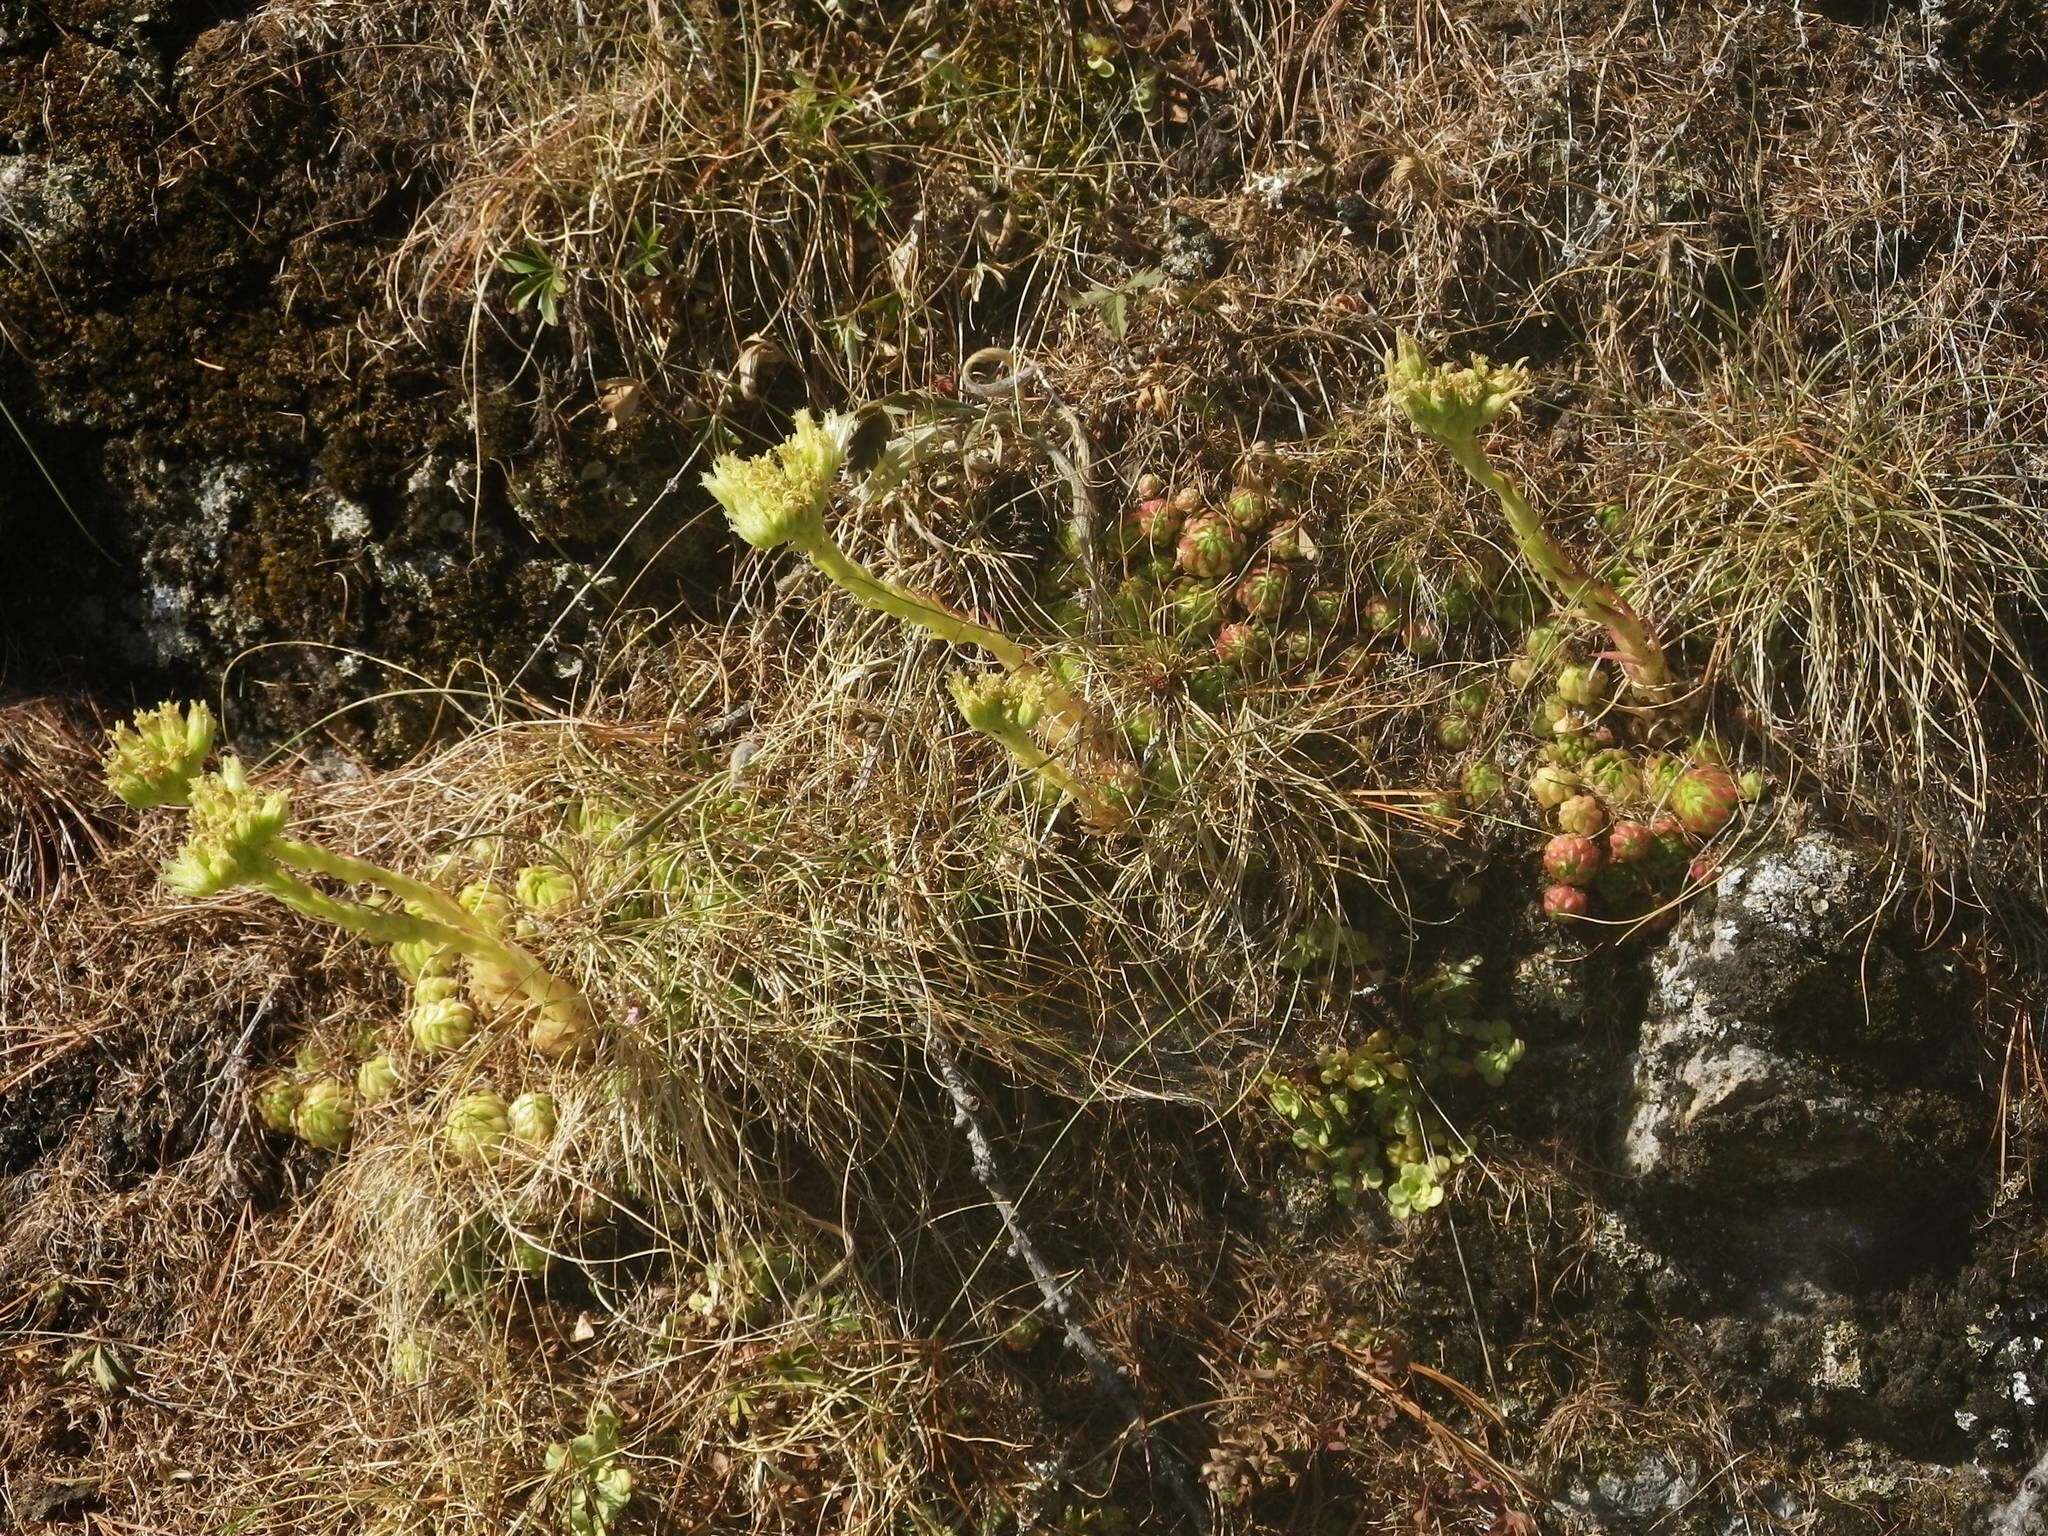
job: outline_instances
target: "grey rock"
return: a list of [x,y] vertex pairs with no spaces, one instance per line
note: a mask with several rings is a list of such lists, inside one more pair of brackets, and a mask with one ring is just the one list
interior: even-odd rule
[[1575,1475],[1563,1488],[1559,1513],[1578,1529],[1613,1534],[1651,1530],[1692,1499],[1700,1484],[1693,1468],[1658,1450],[1646,1450],[1633,1459]]
[[1178,283],[1190,283],[1210,280],[1221,274],[1227,262],[1227,252],[1214,232],[1201,219],[1170,209],[1166,216],[1164,235],[1159,252],[1159,267],[1169,280]]
[[1958,1042],[1941,1038],[1941,1010],[1909,944],[1893,939],[1883,913],[1886,884],[1875,858],[1839,837],[1816,832],[1732,864],[1655,960],[1621,1147],[1621,1164],[1663,1206],[1713,1238],[1723,1260],[1762,1265],[1776,1281],[1837,1280],[1912,1239],[1914,1219],[1975,1111],[1958,1096],[1951,1064]]
[[57,161],[34,155],[0,156],[0,224],[32,251],[42,252],[62,241],[86,222],[93,201],[104,189],[105,179],[88,166]]

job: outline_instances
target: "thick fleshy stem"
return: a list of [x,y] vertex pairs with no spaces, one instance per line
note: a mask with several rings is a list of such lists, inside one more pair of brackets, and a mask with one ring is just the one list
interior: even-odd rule
[[1097,748],[1098,731],[1088,710],[1018,643],[1000,631],[974,621],[930,599],[883,580],[845,552],[828,533],[804,533],[791,540],[827,578],[865,606],[921,628],[950,644],[981,647],[1013,675],[1035,682],[1042,691],[1048,735],[1056,747],[1078,742]]
[[1023,731],[1003,730],[986,733],[1003,746],[1025,771],[1035,774],[1075,801],[1085,821],[1095,826],[1111,826],[1127,818],[1109,803],[1095,788],[1079,778]]
[[[414,910],[414,916],[380,913],[355,903],[333,901],[285,874],[283,878],[336,908],[423,926],[377,942],[386,943],[424,938],[434,938],[460,953],[501,967],[516,978],[520,991],[540,1009],[586,1009],[580,990],[554,974],[522,946],[486,931],[473,915],[452,896],[434,886],[364,860],[293,839],[273,838],[268,850],[274,860],[348,883],[373,885],[398,897]],[[361,925],[318,912],[293,900],[298,909],[370,937]]]
[[1032,729],[1044,719],[1047,707],[1046,691],[1040,678],[1007,673],[971,674],[957,673],[948,678],[948,688],[967,723],[1000,743],[1023,767],[1074,801],[1085,823],[1098,831],[1113,831],[1129,819],[1128,809],[1118,804],[1109,789],[1109,772],[1100,784],[1076,774],[1038,743]]
[[[1056,764],[1036,747],[1028,748],[1033,769],[1075,796],[1091,826],[1107,832],[1127,820],[1102,792],[1080,788],[1094,780],[1121,781],[1131,773],[1090,711],[1010,637],[926,597],[883,580],[845,552],[827,529],[825,515],[844,462],[851,421],[838,416],[819,424],[806,412],[797,412],[789,437],[764,453],[749,457],[721,455],[703,480],[740,538],[758,550],[794,545],[829,579],[863,605],[923,630],[951,644],[976,646],[992,654],[1018,684],[1028,685],[1034,699],[1033,724],[1039,724],[1046,746],[1073,765]],[[1000,737],[1016,752],[1017,741]]]
[[1609,629],[1626,675],[1639,690],[1654,697],[1670,688],[1673,680],[1663,652],[1643,619],[1607,584],[1583,572],[1546,529],[1539,515],[1513,483],[1496,469],[1475,439],[1439,438],[1454,460],[1477,482],[1492,493],[1501,506],[1520,554],[1537,575],[1561,594],[1566,601]]

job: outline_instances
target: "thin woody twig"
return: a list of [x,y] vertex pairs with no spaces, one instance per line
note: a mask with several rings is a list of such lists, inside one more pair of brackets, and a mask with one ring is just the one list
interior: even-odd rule
[[1088,1332],[1077,1315],[1070,1285],[1054,1270],[1023,1225],[1018,1209],[1001,1172],[974,1093],[949,1042],[933,1020],[927,1020],[927,1049],[955,1106],[955,1123],[967,1140],[973,1174],[995,1207],[1008,1236],[1010,1250],[1030,1272],[1047,1310],[1059,1321],[1068,1344],[1086,1364],[1099,1389],[1129,1417],[1150,1452],[1150,1466],[1180,1506],[1198,1536],[1207,1536],[1210,1526],[1208,1508],[1177,1463],[1174,1454],[1148,1422],[1125,1371]]

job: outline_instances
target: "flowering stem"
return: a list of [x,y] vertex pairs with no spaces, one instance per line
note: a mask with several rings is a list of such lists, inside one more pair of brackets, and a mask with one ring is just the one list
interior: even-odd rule
[[[380,918],[414,926],[383,943],[431,937],[460,953],[500,967],[515,978],[521,992],[538,1006],[581,1006],[581,991],[546,969],[538,959],[516,943],[485,931],[470,912],[445,891],[373,863],[297,840],[279,837],[272,840],[268,850],[275,860],[349,883],[371,884],[392,893],[412,907],[418,916],[378,913],[357,903],[334,901],[279,869],[278,877],[329,906],[317,911],[266,880],[265,887],[308,914],[373,938],[363,919]],[[360,913],[362,917],[344,921],[343,913]]]
[[1558,590],[1567,601],[1609,629],[1629,679],[1640,689],[1651,694],[1669,688],[1673,680],[1663,652],[1641,617],[1606,583],[1587,575],[1552,537],[1533,508],[1510,480],[1498,472],[1474,438],[1439,438],[1463,470],[1495,496],[1503,510],[1519,552],[1540,578]]
[[1020,730],[986,730],[988,734],[1008,751],[1026,771],[1036,774],[1075,801],[1084,820],[1097,827],[1113,826],[1125,819],[1125,814],[1117,809],[1092,786],[1078,777],[1055,757],[1037,744],[1026,731]]
[[979,624],[927,598],[921,597],[878,577],[859,562],[846,554],[829,535],[798,540],[799,547],[830,580],[868,607],[921,627],[949,643],[982,646],[1013,672],[1028,670],[1032,665],[1022,648],[999,631]]
[[879,578],[848,554],[827,534],[797,537],[794,541],[823,574],[867,607],[919,627],[948,643],[977,646],[987,651],[1013,675],[1030,679],[1041,685],[1051,738],[1056,745],[1090,741],[1095,735],[1087,709],[1010,637],[991,627],[982,625],[932,600]]
[[425,941],[448,941],[448,936],[439,923],[408,913],[383,911],[323,893],[274,863],[255,882],[258,888],[305,915],[381,945]]

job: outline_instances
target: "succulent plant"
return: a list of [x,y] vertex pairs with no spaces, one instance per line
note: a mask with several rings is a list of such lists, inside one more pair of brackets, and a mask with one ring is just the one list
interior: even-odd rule
[[1189,673],[1184,682],[1189,699],[1206,710],[1219,710],[1228,700],[1233,679],[1230,669],[1219,664],[1197,668]]
[[517,901],[528,909],[538,911],[563,907],[575,901],[578,895],[576,881],[567,871],[555,866],[538,865],[521,868],[515,878],[514,891]]
[[1223,617],[1225,589],[1208,581],[1185,579],[1174,584],[1165,594],[1165,613],[1169,631],[1185,636],[1205,632],[1219,623]]
[[1556,736],[1539,749],[1544,760],[1576,773],[1583,769],[1594,749],[1589,735],[1581,733]]
[[1282,565],[1264,563],[1253,567],[1237,585],[1234,595],[1237,606],[1250,617],[1268,621],[1276,620],[1284,610],[1292,589],[1292,577]]
[[1584,720],[1575,707],[1559,695],[1552,693],[1541,698],[1531,711],[1530,726],[1532,733],[1539,738],[1546,738],[1579,734],[1584,728]]
[[1482,592],[1476,577],[1468,572],[1456,571],[1446,580],[1437,594],[1434,606],[1436,615],[1449,625],[1465,624],[1477,615],[1481,605]]
[[1223,510],[1226,517],[1237,528],[1245,532],[1253,532],[1264,526],[1272,514],[1272,499],[1265,493],[1253,487],[1240,485],[1225,500]]
[[1414,621],[1405,626],[1402,632],[1402,645],[1410,655],[1421,661],[1431,660],[1441,652],[1443,641],[1442,632],[1435,624],[1425,621]]
[[1644,795],[1656,804],[1667,803],[1678,779],[1686,769],[1684,763],[1670,753],[1658,752],[1649,755],[1641,764],[1641,779]]
[[1577,794],[1562,803],[1556,809],[1557,826],[1564,832],[1586,838],[1595,837],[1607,828],[1609,820],[1606,808],[1598,797],[1590,794]]
[[1554,921],[1562,922],[1584,917],[1590,908],[1590,900],[1585,890],[1577,886],[1566,884],[1552,884],[1543,890],[1541,903],[1544,915]]
[[1405,620],[1405,613],[1400,603],[1383,593],[1367,599],[1362,608],[1361,616],[1364,629],[1370,634],[1378,635],[1401,628]]
[[1266,658],[1271,652],[1271,635],[1265,626],[1256,619],[1225,625],[1216,638],[1214,649],[1219,662],[1227,666],[1248,666]]
[[1545,876],[1554,884],[1582,886],[1590,882],[1600,869],[1603,861],[1601,846],[1588,837],[1563,833],[1550,839],[1543,849],[1542,866]]
[[1111,597],[1111,611],[1118,624],[1126,630],[1141,631],[1149,628],[1149,621],[1161,597],[1158,583],[1148,574],[1136,573],[1125,576],[1118,584]]
[[1134,541],[1160,548],[1170,547],[1178,537],[1184,517],[1183,511],[1168,498],[1154,497],[1141,501],[1126,517],[1126,524]]
[[1688,883],[1696,885],[1711,882],[1715,877],[1720,862],[1712,853],[1701,853],[1693,858],[1688,865],[1686,877]]
[[535,1009],[526,1033],[527,1044],[538,1053],[551,1057],[567,1056],[579,1050],[588,1040],[595,1029],[595,1019],[587,999],[579,992],[572,991],[540,1003]]
[[1431,366],[1412,339],[1401,334],[1386,358],[1385,374],[1389,408],[1443,446],[1470,477],[1494,495],[1508,523],[1517,551],[1530,570],[1568,603],[1607,626],[1630,680],[1653,695],[1669,688],[1672,680],[1665,656],[1649,628],[1609,583],[1587,575],[1555,540],[1519,488],[1493,465],[1478,437],[1500,415],[1514,410],[1533,385],[1529,373],[1519,365],[1501,366],[1475,354],[1469,366]]
[[1697,836],[1710,836],[1725,826],[1741,803],[1740,789],[1726,770],[1716,765],[1703,765],[1682,773],[1673,785],[1670,800],[1671,810],[1686,830]]
[[1608,686],[1606,676],[1596,665],[1584,666],[1573,664],[1559,669],[1554,687],[1555,694],[1570,704],[1580,708],[1590,708],[1602,703],[1607,698]]
[[1637,821],[1623,820],[1615,823],[1608,833],[1607,844],[1607,856],[1610,863],[1620,865],[1633,864],[1648,858],[1656,848],[1656,836],[1646,824]]
[[[937,601],[880,578],[846,553],[831,535],[824,517],[843,459],[842,443],[862,426],[855,418],[833,418],[821,427],[799,411],[791,435],[766,453],[750,458],[720,456],[704,481],[739,536],[759,550],[791,543],[823,575],[865,607],[894,617],[952,644],[977,646],[989,652],[1012,675],[1042,686],[1054,744],[1077,758],[1112,751],[1111,737],[1080,700],[1058,685],[1016,640]],[[1082,803],[1083,818],[1093,830],[1109,832],[1122,823],[1097,819],[1105,805]],[[1199,539],[1194,546],[1197,563],[1216,554]],[[554,990],[539,976],[528,982],[528,990]],[[1181,545],[1190,548],[1185,523]]]
[[408,1016],[408,1026],[416,1046],[427,1055],[442,1054],[459,1048],[471,1038],[477,1022],[474,1009],[458,995],[453,978],[426,978],[416,986],[414,1002]]
[[1465,801],[1474,808],[1481,808],[1495,800],[1505,789],[1505,777],[1499,767],[1488,761],[1478,761],[1467,766],[1462,778],[1461,789]]
[[[187,897],[206,897],[237,886],[254,886],[308,916],[392,948],[396,963],[424,980],[446,981],[442,951],[458,952],[470,969],[472,994],[506,1006],[534,1007],[553,1017],[590,1016],[581,995],[505,936],[504,911],[466,905],[434,884],[284,834],[290,799],[282,790],[262,790],[251,784],[239,759],[229,755],[215,771],[190,780],[187,841],[163,871],[164,882]],[[334,895],[308,882],[301,870],[343,883],[372,885],[380,894],[370,902]],[[444,1003],[450,994],[442,992],[425,1000]]]
[[1338,590],[1325,588],[1310,592],[1305,601],[1305,609],[1312,622],[1327,631],[1341,625],[1345,616],[1347,604],[1346,594]]
[[[525,1001],[520,968],[511,954],[487,951],[464,954],[464,970],[471,998],[490,1015],[516,1012]],[[511,898],[485,882],[465,886],[459,897],[460,904],[472,914],[479,928],[494,938],[501,938],[511,926],[512,906]]]
[[1186,575],[1206,579],[1225,577],[1234,570],[1244,554],[1244,535],[1227,517],[1211,512],[1188,518],[1180,532],[1177,548],[1177,565]]
[[1542,624],[1530,627],[1522,637],[1521,654],[1540,672],[1546,672],[1558,664],[1565,638],[1560,630],[1552,625]]
[[356,1092],[359,1099],[366,1104],[378,1104],[390,1098],[397,1089],[400,1079],[399,1067],[390,1055],[381,1053],[362,1062],[356,1071]]
[[254,1103],[259,1118],[268,1129],[279,1134],[289,1134],[293,1129],[293,1118],[302,1097],[302,1089],[284,1074],[273,1074],[262,1081],[255,1090]]
[[1651,855],[1652,860],[1661,866],[1673,869],[1681,868],[1692,857],[1693,843],[1677,816],[1666,813],[1654,819],[1647,825],[1656,845]]
[[1439,717],[1434,723],[1433,734],[1438,745],[1450,751],[1464,751],[1470,747],[1473,739],[1473,729],[1470,720],[1461,715],[1450,714]]
[[1285,562],[1299,562],[1313,559],[1317,548],[1300,520],[1290,519],[1275,525],[1267,535],[1266,554],[1269,559]]
[[167,702],[154,710],[137,712],[130,725],[117,725],[110,734],[110,745],[103,764],[107,786],[122,802],[136,809],[188,804],[190,782],[199,776],[213,745],[214,721],[205,703],[199,702],[182,707]]
[[417,1335],[408,1335],[398,1339],[391,1345],[388,1355],[388,1365],[393,1381],[404,1386],[421,1386],[431,1377],[433,1354],[429,1345]]
[[1639,798],[1641,791],[1640,777],[1633,761],[1626,752],[1610,748],[1592,753],[1581,768],[1581,776],[1587,784],[1611,802],[1626,803]]
[[299,1138],[322,1150],[337,1151],[346,1146],[353,1131],[353,1105],[347,1087],[332,1078],[320,1078],[306,1085],[293,1115],[292,1129]]
[[[1044,749],[1032,733],[1046,716],[1045,688],[1036,677],[1007,672],[973,674],[962,671],[948,676],[948,687],[966,723],[1001,744],[1040,786],[1073,799],[1085,820],[1098,827],[1115,826],[1129,817],[1103,793],[1102,773],[1087,781],[1080,777],[1059,758]],[[546,1049],[530,1035],[537,1048]]]
[[1767,782],[1763,773],[1757,770],[1749,770],[1740,775],[1736,782],[1742,800],[1746,803],[1753,803],[1762,799],[1767,787]]
[[847,419],[829,415],[822,425],[806,411],[796,412],[790,436],[769,451],[751,458],[722,454],[703,478],[705,486],[724,509],[735,532],[750,545],[763,550],[824,536],[823,512],[844,461],[840,441]]
[[240,885],[260,883],[273,871],[272,846],[281,834],[289,811],[289,798],[281,791],[260,791],[250,784],[239,758],[225,757],[217,771],[192,778],[186,788],[190,806],[187,842],[163,870],[163,881],[181,894],[198,900]]
[[511,1137],[535,1153],[543,1150],[552,1139],[557,1127],[557,1113],[553,1096],[543,1092],[527,1092],[516,1097],[507,1108],[507,1123]]
[[431,936],[394,943],[389,948],[395,967],[406,981],[415,982],[427,975],[445,975],[452,972],[457,956],[440,938]]
[[1554,764],[1546,763],[1539,766],[1532,774],[1529,783],[1530,794],[1538,805],[1548,808],[1558,807],[1580,792],[1580,779],[1573,770]]
[[444,1118],[442,1136],[444,1145],[459,1162],[484,1165],[494,1164],[501,1158],[511,1131],[506,1102],[495,1093],[485,1092],[466,1096],[455,1103]]
[[1323,646],[1323,636],[1297,620],[1278,632],[1276,644],[1276,654],[1283,663],[1289,665],[1300,665],[1312,659]]

